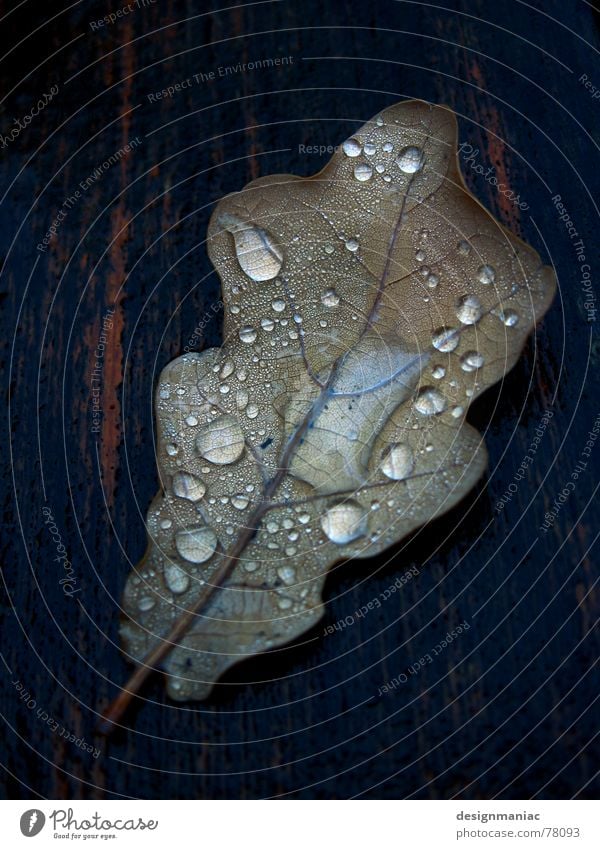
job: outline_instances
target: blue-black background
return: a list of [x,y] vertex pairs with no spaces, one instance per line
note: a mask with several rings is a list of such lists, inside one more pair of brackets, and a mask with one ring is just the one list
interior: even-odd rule
[[[582,0],[408,2],[404,0],[256,2],[220,9],[217,2],[157,0],[101,27],[91,25],[126,2],[2,3],[0,130],[5,136],[53,84],[60,89],[49,105],[0,151],[1,358],[8,388],[3,445],[3,579],[0,679],[5,797],[92,798],[253,798],[269,796],[405,798],[586,798],[598,793],[598,657],[597,510],[594,506],[598,445],[549,532],[540,531],[544,516],[569,480],[599,413],[597,337],[574,248],[550,198],[559,192],[586,247],[592,272],[597,275],[599,103],[581,75],[600,88],[598,15]],[[511,185],[530,209],[520,211],[471,168],[464,169],[469,187],[498,218],[537,248],[556,267],[560,288],[554,304],[507,380],[475,404],[468,418],[485,432],[491,465],[485,479],[459,507],[379,560],[344,564],[327,581],[327,619],[300,644],[240,665],[207,703],[177,705],[166,699],[159,675],[151,680],[116,734],[105,744],[93,736],[96,719],[131,671],[118,649],[118,601],[128,572],[145,550],[144,512],[157,488],[150,405],[157,371],[181,351],[201,322],[197,350],[220,343],[219,287],[203,246],[207,223],[216,200],[262,174],[285,172],[308,175],[323,167],[327,156],[301,154],[299,145],[336,145],[385,105],[413,96],[453,107],[459,115],[461,139],[480,151],[479,161]],[[275,56],[293,56],[291,65],[228,75],[152,103],[147,95],[201,72]],[[46,252],[35,249],[66,200],[108,156],[139,137],[142,142],[92,184],[67,214]],[[116,309],[104,359],[101,433],[91,432],[91,374],[106,307]],[[326,638],[322,628],[354,613],[414,565],[419,574],[380,609]],[[385,682],[414,665],[463,619],[472,625],[441,654],[389,694],[377,695]],[[62,567],[41,510],[50,508],[76,574],[78,594],[69,599],[59,585]],[[511,484],[546,411],[553,413],[530,468],[502,511],[494,505]],[[52,730],[37,709],[102,751],[97,758]],[[18,682],[36,703],[28,708]]]

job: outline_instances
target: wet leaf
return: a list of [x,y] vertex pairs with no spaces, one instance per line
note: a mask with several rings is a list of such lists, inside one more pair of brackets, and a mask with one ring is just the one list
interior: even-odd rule
[[218,203],[209,227],[208,251],[222,282],[225,315],[223,347],[180,357],[165,368],[157,388],[158,460],[162,489],[148,512],[149,549],[125,587],[122,639],[131,659],[166,670],[169,695],[176,699],[203,699],[226,669],[243,658],[294,640],[323,616],[321,593],[327,571],[340,559],[372,557],[456,504],[481,476],[486,460],[481,436],[464,421],[469,403],[512,368],[529,333],[552,299],[556,281],[537,253],[497,223],[465,189],[456,164],[457,129],[452,111],[410,101],[385,110],[346,141],[323,171],[308,180],[282,174],[257,180]]

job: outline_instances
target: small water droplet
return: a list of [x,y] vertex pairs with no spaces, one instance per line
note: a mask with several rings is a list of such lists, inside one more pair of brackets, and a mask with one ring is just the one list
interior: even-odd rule
[[203,498],[206,491],[206,487],[202,480],[194,475],[184,471],[179,471],[173,477],[173,491],[176,496],[194,502],[198,501]]
[[172,520],[170,519],[163,519],[160,523],[160,528],[164,530],[165,530],[169,529],[172,525]]
[[372,177],[373,171],[372,167],[366,163],[358,163],[354,168],[354,175],[355,179],[361,182],[366,182]]
[[376,145],[370,142],[366,142],[364,146],[364,152],[366,155],[371,156],[375,154],[376,152]]
[[483,355],[476,351],[469,351],[464,353],[460,361],[462,370],[466,372],[471,372],[481,368],[484,364],[484,359]]
[[470,244],[466,240],[462,240],[458,242],[457,249],[458,253],[462,256],[466,256],[470,254],[471,248]]
[[479,299],[473,295],[466,295],[459,300],[456,315],[460,322],[467,325],[471,325],[477,323],[480,319],[482,315],[482,308]]
[[477,279],[481,284],[488,285],[494,283],[495,279],[495,270],[491,265],[485,264],[478,268],[477,275]]
[[334,505],[327,510],[321,520],[321,527],[328,538],[336,544],[342,545],[353,541],[365,535],[367,531],[367,515],[365,510],[357,503],[353,501],[346,501]]
[[413,470],[414,466],[414,457],[413,452],[409,445],[402,443],[398,443],[390,447],[381,465],[382,470],[386,476],[393,480],[402,480],[409,476]]
[[241,457],[244,449],[244,437],[239,424],[233,416],[226,414],[208,423],[202,427],[196,438],[195,445],[200,456],[212,463],[222,465],[233,463]]
[[226,361],[223,365],[220,372],[220,378],[224,380],[232,374],[235,368],[234,363],[230,361]]
[[336,307],[339,303],[340,299],[334,289],[329,289],[325,291],[321,297],[321,301],[324,306],[329,307]]
[[279,577],[286,586],[290,586],[294,584],[296,580],[296,574],[294,568],[286,565],[281,567],[277,569],[277,573]]
[[432,370],[432,376],[436,379],[441,379],[445,376],[446,372],[446,368],[440,365],[435,365]]
[[389,153],[393,151],[393,144],[389,142],[385,142],[387,143],[384,143],[383,148],[382,148],[384,152]]
[[463,415],[464,411],[463,407],[461,406],[456,406],[452,409],[451,413],[454,418],[459,418]]
[[178,446],[173,443],[168,443],[165,448],[166,452],[169,456],[175,456],[178,454],[179,450]]
[[416,251],[415,257],[417,261],[422,262],[425,258],[425,252],[420,249]]
[[424,156],[423,152],[420,148],[413,146],[408,146],[401,151],[396,161],[397,164],[404,173],[415,173],[422,169],[424,162]]
[[237,494],[231,497],[231,503],[235,509],[242,511],[247,507],[249,503],[249,498],[245,495],[241,494]]
[[213,531],[207,526],[192,528],[178,532],[175,538],[175,545],[178,552],[185,560],[194,563],[202,563],[211,558],[215,551],[217,544],[217,538]]
[[155,605],[155,599],[150,596],[143,596],[138,602],[138,609],[142,612],[146,612],[152,609]]
[[283,264],[283,252],[269,233],[262,228],[244,221],[236,216],[229,214],[223,214],[219,221],[222,226],[232,234],[238,263],[245,274],[253,280],[259,282],[271,280],[277,276]]
[[257,417],[259,413],[259,407],[254,403],[250,403],[246,408],[246,414],[249,419],[253,419]]
[[256,340],[257,336],[256,330],[252,326],[246,325],[239,330],[239,339],[243,342],[248,344],[252,343]]
[[268,318],[263,318],[261,321],[261,327],[265,332],[270,332],[275,328],[275,323],[272,319]]
[[352,252],[356,252],[358,250],[359,246],[358,241],[354,239],[350,239],[345,242],[345,244],[346,248],[350,251]]
[[173,563],[167,563],[164,570],[164,574],[165,582],[170,591],[176,594],[184,593],[189,587],[190,583],[190,579],[187,573],[182,570],[179,566]]
[[432,343],[435,348],[440,351],[446,353],[453,351],[457,347],[459,340],[459,334],[456,329],[443,327],[435,331],[432,338]]
[[192,414],[191,414],[186,417],[185,422],[187,425],[191,427],[195,427],[198,423],[198,418]]
[[272,307],[275,312],[280,313],[285,310],[286,304],[284,300],[280,299],[276,299],[272,301]]
[[362,148],[360,143],[354,138],[350,138],[343,143],[342,147],[345,154],[349,157],[356,157],[360,155]]
[[515,311],[511,310],[507,310],[502,313],[502,320],[505,325],[509,327],[516,326],[519,320],[519,316]]
[[444,396],[436,389],[432,387],[425,387],[420,392],[415,403],[415,407],[420,414],[428,416],[436,415],[446,410],[447,402]]
[[436,274],[432,273],[430,273],[427,277],[427,286],[430,288],[436,288],[439,282],[439,278]]
[[298,515],[298,521],[302,524],[307,524],[310,520],[310,515],[307,513],[303,512]]

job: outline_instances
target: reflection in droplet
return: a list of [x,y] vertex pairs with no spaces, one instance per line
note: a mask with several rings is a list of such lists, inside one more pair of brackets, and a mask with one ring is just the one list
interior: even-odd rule
[[413,146],[408,146],[401,151],[396,161],[400,169],[405,173],[415,173],[422,169],[424,162],[424,156],[423,152],[420,148]]
[[358,163],[354,168],[354,175],[355,179],[361,182],[365,182],[369,180],[372,176],[373,170],[369,164],[365,163]]
[[384,458],[381,468],[385,475],[393,480],[402,480],[409,476],[413,470],[414,466],[414,455],[412,450],[409,445],[403,443],[399,443],[391,446]]
[[436,415],[442,412],[446,409],[447,403],[446,398],[436,389],[432,387],[426,387],[420,391],[414,406],[420,414],[428,416]]
[[173,491],[175,495],[193,502],[199,501],[204,495],[206,491],[206,487],[202,480],[190,473],[183,471],[179,471],[173,477]]
[[190,583],[190,579],[187,573],[182,570],[179,566],[173,563],[167,563],[164,570],[164,574],[165,582],[170,591],[176,594],[180,594],[186,591],[189,587]]
[[453,351],[457,347],[459,340],[459,334],[457,330],[452,328],[442,327],[435,331],[432,338],[432,343],[435,348],[440,351],[446,353]]
[[193,563],[202,563],[211,558],[215,551],[217,543],[217,538],[213,531],[207,526],[192,528],[178,532],[175,538],[175,543],[178,553],[186,560]]
[[236,255],[239,264],[244,273],[253,280],[258,282],[272,280],[278,275],[283,263],[283,252],[269,233],[259,226],[246,222],[234,215],[225,214],[220,217],[221,225],[233,235]]
[[367,531],[367,512],[355,501],[346,501],[334,505],[327,510],[321,520],[321,526],[328,539],[337,544],[345,544],[364,536]]
[[467,351],[461,358],[461,369],[466,372],[471,372],[481,368],[484,364],[484,358],[482,354],[476,351]]
[[239,339],[243,342],[249,344],[255,341],[257,337],[257,332],[252,326],[246,325],[239,330]]
[[347,140],[343,143],[342,148],[345,154],[349,157],[356,157],[360,155],[362,148],[359,142],[354,138],[352,138]]
[[467,325],[471,325],[477,323],[480,319],[482,315],[482,307],[478,298],[473,295],[466,295],[459,300],[456,315],[460,322]]
[[233,463],[241,457],[244,449],[244,437],[239,424],[233,416],[225,414],[203,426],[196,437],[196,448],[200,456],[212,463],[220,465]]
[[329,289],[325,291],[321,297],[321,301],[324,306],[329,307],[336,307],[339,303],[340,299],[334,289]]

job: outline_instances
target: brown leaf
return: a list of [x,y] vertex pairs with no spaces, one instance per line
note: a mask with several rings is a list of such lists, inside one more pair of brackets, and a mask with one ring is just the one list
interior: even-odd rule
[[[469,402],[512,368],[531,329],[550,304],[556,284],[552,270],[543,266],[537,253],[497,223],[466,190],[457,167],[457,125],[451,110],[409,101],[387,109],[365,125],[337,151],[323,171],[307,180],[283,174],[259,179],[219,202],[209,226],[208,251],[222,281],[225,316],[223,348],[180,356],[163,370],[157,390],[158,462],[163,490],[152,503],[147,520],[150,548],[126,584],[122,636],[128,655],[140,664],[164,667],[171,698],[204,699],[223,672],[239,660],[295,639],[323,616],[321,591],[328,569],[342,558],[370,558],[457,503],[481,476],[486,460],[481,436],[464,421]],[[132,689],[146,676],[142,665]]]

